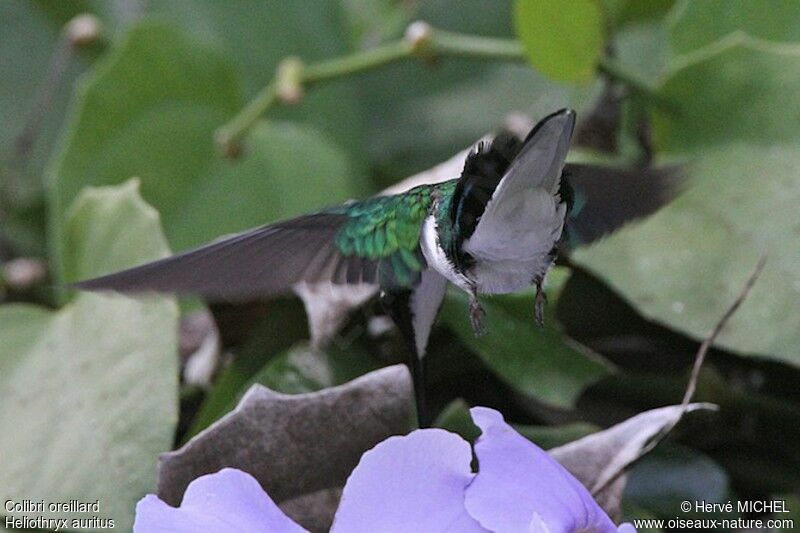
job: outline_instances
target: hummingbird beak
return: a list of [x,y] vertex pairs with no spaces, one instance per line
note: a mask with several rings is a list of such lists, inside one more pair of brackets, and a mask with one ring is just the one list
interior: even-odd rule
[[542,119],[531,131],[525,140],[522,148],[509,167],[504,178],[513,189],[532,187],[542,187],[554,193],[558,187],[561,174],[570,145],[576,121],[576,112],[570,109],[562,109]]

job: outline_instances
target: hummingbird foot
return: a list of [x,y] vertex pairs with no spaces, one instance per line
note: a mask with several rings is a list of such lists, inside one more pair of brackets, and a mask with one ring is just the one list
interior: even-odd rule
[[477,295],[473,294],[471,297],[469,307],[470,323],[476,337],[482,336],[485,332],[483,320],[486,315],[485,311],[478,300]]
[[541,281],[536,282],[536,293],[534,303],[534,315],[536,323],[540,327],[544,327],[544,307],[547,302],[546,294],[543,289]]

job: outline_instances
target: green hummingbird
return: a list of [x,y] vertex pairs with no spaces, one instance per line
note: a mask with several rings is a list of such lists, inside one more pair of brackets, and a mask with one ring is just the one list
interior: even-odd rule
[[171,257],[75,284],[78,289],[129,292],[153,291],[199,295],[212,300],[243,301],[285,293],[298,283],[374,284],[380,287],[380,300],[408,343],[419,423],[426,427],[430,422],[425,398],[426,345],[449,282],[469,294],[469,317],[476,334],[482,333],[483,312],[478,295],[510,293],[535,285],[534,318],[541,326],[545,299],[542,282],[557,256],[575,245],[593,242],[629,221],[654,212],[674,196],[676,180],[674,169],[636,171],[565,163],[575,124],[575,112],[564,108],[540,120],[523,140],[506,131],[476,146],[467,156],[461,176],[444,182],[417,186],[403,193],[350,202],[296,218],[255,228]]

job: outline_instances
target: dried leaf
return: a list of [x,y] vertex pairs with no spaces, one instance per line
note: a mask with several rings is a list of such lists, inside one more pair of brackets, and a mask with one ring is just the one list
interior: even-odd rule
[[[612,518],[618,519],[620,515],[620,503],[625,484],[624,472],[628,466],[639,458],[640,452],[650,440],[658,435],[682,414],[682,406],[677,405],[650,410],[640,414],[600,432],[588,436],[551,450],[549,453],[565,467],[590,490],[600,504]],[[716,409],[712,404],[694,403],[687,406],[686,413],[701,409]]]
[[342,487],[322,490],[288,500],[280,504],[280,508],[290,517],[312,533],[329,531],[342,494]]
[[252,386],[234,410],[195,437],[178,450],[160,455],[158,472],[158,496],[172,505],[178,505],[189,482],[202,475],[218,471],[224,467],[234,467],[252,474],[277,503],[324,489],[341,487],[364,452],[389,436],[406,433],[410,430],[412,399],[410,375],[404,365],[396,365],[369,373],[344,385],[309,394],[287,395],[277,393],[259,385]]

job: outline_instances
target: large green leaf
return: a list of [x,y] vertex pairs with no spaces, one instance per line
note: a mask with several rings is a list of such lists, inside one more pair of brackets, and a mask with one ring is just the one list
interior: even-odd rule
[[662,18],[673,8],[676,0],[650,0],[643,2],[636,0],[602,0],[601,4],[609,24],[616,28],[631,24],[637,24],[642,22],[651,21]]
[[[251,98],[270,81],[280,61],[289,56],[298,57],[307,64],[345,54],[349,52],[349,40],[339,2],[287,2],[283,0],[247,0],[230,3],[213,0],[198,0],[191,2],[148,2],[148,13],[156,15],[185,30],[194,38],[201,39],[224,51],[232,61],[241,77],[245,98]],[[270,110],[270,115],[314,125],[360,160],[364,141],[364,124],[355,79],[349,78],[337,83],[319,85],[308,91],[301,105]]]
[[51,170],[51,224],[56,261],[63,259],[60,234],[64,219],[64,208],[84,186],[118,183],[136,175],[141,178],[143,196],[160,211],[170,242],[176,250],[196,245],[218,236],[319,207],[354,196],[360,171],[337,148],[311,127],[282,122],[257,124],[248,142],[245,157],[233,163],[216,154],[212,143],[213,131],[242,105],[231,65],[213,49],[194,43],[164,26],[147,24],[135,26],[81,87],[60,156],[56,158]]
[[[730,490],[728,476],[723,468],[708,457],[691,449],[674,446],[658,448],[631,469],[625,493],[626,500],[663,518],[673,518],[682,501],[702,501],[726,503],[732,496]],[[735,504],[732,513],[709,512],[697,512],[693,506],[691,511],[680,514],[687,519],[718,518],[735,519],[739,514]]]
[[702,339],[737,297],[760,255],[767,254],[767,266],[753,292],[719,337],[719,344],[734,351],[769,355],[800,365],[797,347],[800,336],[800,264],[797,252],[800,247],[800,235],[795,214],[800,197],[800,180],[796,170],[800,164],[800,134],[794,119],[800,112],[800,46],[772,45],[736,38],[713,46],[687,63],[684,58],[658,93],[668,105],[656,115],[657,140],[663,150],[692,158],[687,169],[692,178],[688,190],[668,207],[641,224],[631,226],[587,249],[576,252],[574,259],[605,280],[649,318]]
[[685,53],[698,49],[730,34],[739,31],[758,38],[779,42],[800,42],[800,3],[793,0],[749,0],[745,1],[709,0],[696,1],[682,0],[675,6],[670,18],[670,30],[672,46],[676,53]]
[[576,252],[574,259],[604,279],[647,317],[700,338],[705,336],[737,297],[760,256],[767,253],[767,266],[751,294],[718,338],[718,343],[734,351],[771,355],[800,365],[797,348],[800,337],[800,266],[796,258],[800,242],[796,217],[791,216],[800,200],[800,182],[796,173],[800,160],[800,144],[792,143],[763,147],[744,142],[739,142],[709,151],[692,166],[691,173],[696,177],[693,187],[671,205],[640,225],[629,227],[592,247]]
[[572,0],[568,2],[557,0],[517,0],[514,13],[517,35],[525,47],[529,60],[537,70],[555,79],[567,81],[588,81],[592,78],[602,53],[604,42],[602,13],[598,0]]
[[598,380],[609,372],[609,366],[598,357],[565,336],[549,324],[542,328],[536,326],[533,316],[533,295],[526,292],[515,295],[497,296],[482,302],[486,312],[485,324],[486,332],[483,336],[476,338],[469,323],[466,299],[458,295],[449,294],[442,309],[442,320],[504,381],[517,391],[558,407],[570,407],[585,387]]
[[[100,517],[112,518],[119,529],[130,530],[135,501],[154,489],[156,457],[171,447],[177,420],[177,307],[173,301],[155,297],[142,302],[123,297],[82,294],[57,313],[27,305],[11,305],[0,308],[0,427],[5,428],[0,434],[0,496],[4,501],[26,499],[54,502],[100,500]],[[89,190],[76,201],[67,222],[68,247],[75,252],[69,265],[76,275],[87,276],[98,273],[94,264],[119,268],[134,262],[158,258],[168,253],[156,213],[140,199],[134,182],[114,189]]]
[[772,142],[797,139],[800,132],[793,117],[800,116],[800,99],[795,91],[800,85],[800,45],[779,45],[758,41],[741,34],[735,34],[691,55],[675,58],[666,80],[657,92],[661,103],[654,118],[655,135],[660,148],[672,152],[701,153],[709,146],[736,140],[743,140],[764,146]]

